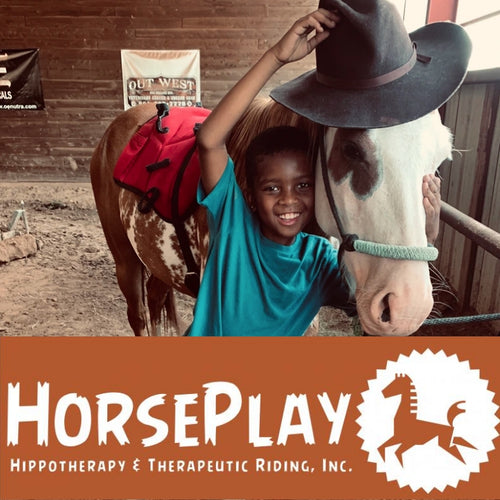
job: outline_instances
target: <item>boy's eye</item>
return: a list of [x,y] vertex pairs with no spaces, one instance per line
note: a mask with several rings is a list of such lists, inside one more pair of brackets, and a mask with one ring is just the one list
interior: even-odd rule
[[264,191],[271,192],[277,192],[279,191],[279,187],[275,185],[271,185],[264,187]]
[[313,186],[313,184],[309,182],[303,182],[299,184],[298,184],[297,188],[300,190],[304,190],[311,189]]

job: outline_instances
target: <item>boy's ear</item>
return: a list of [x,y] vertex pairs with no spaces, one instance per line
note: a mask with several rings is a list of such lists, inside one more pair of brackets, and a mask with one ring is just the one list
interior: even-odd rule
[[252,212],[256,211],[255,199],[252,191],[247,188],[245,188],[243,192],[243,193],[245,200],[249,207]]

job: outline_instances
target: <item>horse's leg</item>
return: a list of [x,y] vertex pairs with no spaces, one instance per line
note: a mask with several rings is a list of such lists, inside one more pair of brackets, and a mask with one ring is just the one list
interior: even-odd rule
[[117,221],[110,213],[106,216],[101,218],[101,223],[103,227],[109,247],[115,262],[115,267],[118,284],[127,302],[127,315],[129,323],[133,331],[136,336],[142,336],[147,335],[147,312],[145,304],[145,290],[144,286],[145,274],[145,268],[141,261],[136,254],[127,237],[126,233],[118,216]]
[[[130,243],[120,218],[118,198],[119,198],[119,189],[114,182],[112,176],[112,169],[116,161],[117,156],[126,143],[127,138],[122,138],[123,144],[115,140],[109,141],[110,130],[108,130],[96,149],[91,160],[90,173],[98,213],[107,242],[114,259],[118,283],[127,303],[127,314],[129,323],[136,336],[146,335],[147,315],[144,299],[144,267]],[[118,146],[112,147],[116,142]]]
[[161,280],[152,275],[148,279],[146,286],[147,292],[147,300],[150,318],[151,330],[151,335],[158,335],[161,328],[162,313],[165,312],[165,333],[173,330],[175,335],[179,335],[179,321],[176,309],[174,292],[172,286],[165,283]]
[[379,446],[377,450],[384,461],[385,461],[386,457],[385,456],[387,448],[396,444],[401,444],[395,453],[399,460],[402,465],[402,453],[407,449],[402,446],[400,439],[394,435]]
[[144,289],[143,285],[144,275],[144,267],[140,261],[135,254],[125,261],[118,261],[115,257],[116,267],[116,274],[118,283],[127,303],[127,317],[130,325],[133,331],[136,336],[143,336],[147,335],[147,314],[144,302]]

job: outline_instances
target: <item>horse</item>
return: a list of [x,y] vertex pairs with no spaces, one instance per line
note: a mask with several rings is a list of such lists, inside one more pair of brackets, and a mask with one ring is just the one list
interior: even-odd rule
[[417,415],[418,403],[418,395],[412,380],[407,374],[396,374],[395,378],[382,391],[383,396],[387,398],[400,395],[401,401],[394,419],[394,429],[393,436],[380,445],[378,449],[381,456],[385,455],[385,450],[390,446],[399,445],[394,454],[403,466],[403,453],[416,445],[422,445],[433,439],[437,438],[439,446],[465,464],[465,462],[457,445],[472,448],[476,448],[463,438],[454,435],[454,429],[453,424],[456,417],[466,411],[462,408],[464,401],[457,401],[447,409],[447,425],[434,422],[430,422],[419,419]]
[[[244,187],[243,163],[245,150],[253,137],[270,126],[283,125],[302,127],[310,135],[315,151],[324,151],[316,160],[316,219],[324,235],[340,238],[350,235],[349,242],[342,254],[342,266],[355,296],[360,323],[366,333],[381,335],[407,335],[416,331],[431,311],[433,302],[428,262],[411,257],[388,255],[378,249],[427,249],[421,187],[423,175],[434,172],[445,159],[450,157],[452,148],[451,133],[442,123],[437,110],[412,122],[379,129],[358,129],[326,128],[298,115],[268,98],[257,98],[235,126],[228,140],[227,149],[234,161],[238,182]],[[113,179],[113,169],[122,151],[136,131],[155,114],[154,104],[141,104],[119,114],[108,127],[93,153],[90,166],[91,181],[97,209],[106,239],[115,262],[117,281],[126,300],[128,321],[135,335],[158,335],[161,330],[179,332],[175,309],[174,291],[194,296],[183,280],[187,270],[174,228],[151,211],[145,214],[138,210],[138,195],[117,185]],[[204,209],[198,208],[184,221],[194,259],[202,271],[206,262],[209,240]],[[362,254],[361,243],[375,246],[375,251]]]

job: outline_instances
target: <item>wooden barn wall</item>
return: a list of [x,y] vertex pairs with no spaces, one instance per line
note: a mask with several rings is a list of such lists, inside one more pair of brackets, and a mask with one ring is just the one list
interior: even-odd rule
[[[454,134],[454,151],[452,161],[442,166],[440,170],[443,177],[443,199],[456,208],[500,233],[500,115],[498,111],[500,91],[500,69],[489,72],[470,74],[466,82],[446,106],[444,121]],[[438,263],[439,269],[450,281],[464,307],[483,313],[500,312],[500,260],[481,249],[448,226],[443,225],[439,243],[441,253]]]
[[[108,124],[123,108],[120,49],[200,49],[202,104],[211,109],[229,89],[271,44],[275,42],[296,18],[316,8],[318,0],[236,0],[101,0],[0,0],[1,22],[0,49],[39,48],[42,83],[46,107],[44,111],[0,111],[0,179],[41,179],[87,179],[90,157],[94,147]],[[266,93],[273,87],[314,67],[314,57],[310,56],[305,60],[285,67],[278,72],[264,89]]]

